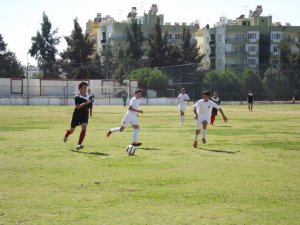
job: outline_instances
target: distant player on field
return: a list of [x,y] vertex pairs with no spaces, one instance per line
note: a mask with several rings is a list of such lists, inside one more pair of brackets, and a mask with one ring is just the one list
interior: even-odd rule
[[190,100],[189,96],[185,93],[185,89],[183,88],[182,87],[181,92],[178,96],[178,105],[180,113],[180,124],[183,125],[184,121],[184,114],[186,109],[186,105],[189,100],[190,102]]
[[83,148],[83,147],[82,143],[85,137],[87,127],[88,123],[89,113],[89,105],[92,101],[90,98],[89,100],[86,94],[88,84],[85,82],[81,82],[78,87],[80,92],[75,98],[75,109],[74,109],[71,123],[71,127],[66,131],[64,138],[64,142],[67,142],[68,138],[68,136],[72,134],[77,126],[81,125],[81,129],[82,129],[79,137],[78,144],[76,148],[76,150]]
[[90,88],[88,88],[88,92],[87,99],[90,99],[91,101],[91,103],[89,105],[89,112],[91,118],[92,116],[93,105],[94,99],[95,97],[93,93],[92,93]]
[[[216,115],[217,117],[218,109],[214,107],[213,107],[211,113],[210,124],[213,125]],[[215,91],[213,96],[209,99],[214,102],[218,105],[221,103],[220,99],[218,95],[217,91]]]
[[215,103],[213,101],[209,100],[210,95],[210,91],[204,90],[202,96],[203,94],[203,99],[202,99],[198,101],[194,104],[193,109],[195,115],[196,125],[196,131],[194,141],[194,145],[193,143],[194,148],[197,148],[198,139],[198,135],[200,134],[201,125],[203,129],[202,138],[202,143],[205,144],[206,142],[206,130],[212,108],[214,107],[218,109],[222,115],[224,121],[227,122],[227,118],[220,107]]
[[252,91],[251,90],[250,88],[247,95],[248,106],[248,110],[251,111],[252,111],[253,107],[253,99],[254,95]]
[[135,146],[139,146],[143,143],[137,142],[137,137],[139,132],[138,117],[138,113],[144,114],[142,110],[138,110],[140,100],[142,95],[142,91],[141,89],[137,89],[135,92],[135,96],[132,98],[129,104],[129,107],[126,114],[124,116],[122,120],[122,124],[121,127],[118,127],[109,129],[109,130],[106,135],[108,137],[113,133],[118,132],[122,132],[126,127],[129,123],[131,124],[134,129],[132,140],[132,145]]

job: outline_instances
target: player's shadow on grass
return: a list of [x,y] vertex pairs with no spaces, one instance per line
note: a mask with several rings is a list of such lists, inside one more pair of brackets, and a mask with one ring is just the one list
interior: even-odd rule
[[154,148],[149,148],[139,147],[136,149],[145,150],[160,150],[162,149]]
[[70,151],[82,154],[87,154],[101,156],[108,156],[110,155],[106,153],[96,152],[98,151],[92,152],[86,152],[74,150],[73,149],[71,150]]
[[213,125],[216,127],[231,127],[233,126],[227,125]]
[[239,151],[236,152],[232,151],[218,150],[211,149],[201,148],[202,147],[198,148],[198,149],[211,152],[223,153],[234,154],[238,153]]
[[[155,148],[141,147],[140,148],[139,146],[135,148],[138,150],[161,150],[163,149]],[[116,146],[119,148],[123,148],[123,146]]]

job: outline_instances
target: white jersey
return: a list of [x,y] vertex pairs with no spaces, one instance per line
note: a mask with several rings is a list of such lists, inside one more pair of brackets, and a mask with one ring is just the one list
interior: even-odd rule
[[[127,113],[124,116],[122,120],[122,126],[125,127],[130,123],[133,125],[138,125],[138,119],[137,115],[138,113],[134,111],[128,110],[127,109]],[[131,106],[133,109],[138,110],[139,104],[139,99],[136,98],[136,97],[132,97],[129,104],[129,108]]]
[[186,101],[189,101],[190,99],[188,95],[186,94],[179,94],[178,97],[178,101],[179,105],[184,105],[185,106],[186,105]]
[[210,100],[207,101],[209,102],[205,102],[203,98],[195,103],[193,107],[196,108],[196,111],[198,115],[198,119],[200,117],[204,118],[203,117],[209,118],[211,113],[211,111],[213,107],[219,109],[220,107],[214,102]]
[[[131,99],[129,105],[129,107],[130,105],[133,109],[138,110],[139,105],[139,101],[141,101],[135,97],[134,97],[132,98]],[[134,111],[128,110],[127,113],[127,115],[137,115],[138,113]]]

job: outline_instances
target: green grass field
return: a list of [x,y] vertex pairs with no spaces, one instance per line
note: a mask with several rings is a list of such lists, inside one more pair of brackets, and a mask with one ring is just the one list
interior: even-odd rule
[[229,119],[228,123],[224,123],[218,114],[214,126],[209,126],[207,132],[207,145],[200,144],[196,150],[192,146],[195,131],[191,104],[186,113],[184,126],[179,126],[179,114],[176,106],[139,106],[145,111],[139,118],[141,130],[138,139],[144,143],[136,152],[135,156],[126,156],[125,147],[131,142],[132,130],[130,126],[122,133],[114,134],[109,138],[104,137],[108,128],[119,126],[126,108],[119,106],[94,106],[94,116],[90,121],[83,149],[78,152],[74,151],[79,135],[80,129],[76,130],[66,143],[62,143],[63,136],[70,123],[73,106],[0,106],[0,224],[49,224],[122,225],[149,224],[158,225],[169,224],[173,225],[210,224],[285,224],[292,225],[300,223],[300,105],[254,105],[254,112],[249,112],[246,105],[227,105],[221,106]]

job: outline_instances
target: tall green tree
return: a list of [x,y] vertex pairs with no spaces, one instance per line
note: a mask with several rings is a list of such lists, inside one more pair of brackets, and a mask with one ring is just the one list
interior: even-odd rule
[[183,63],[194,63],[199,64],[203,58],[204,57],[203,53],[201,56],[199,53],[199,47],[197,47],[197,42],[195,41],[192,42],[191,40],[191,36],[189,28],[186,28],[184,25],[183,29],[182,42],[181,47],[182,55],[182,59]]
[[116,80],[121,84],[122,84],[125,78],[126,74],[127,57],[125,56],[125,52],[122,46],[121,46],[117,53],[117,55],[115,61],[115,80]]
[[245,91],[251,89],[255,94],[257,100],[262,98],[263,96],[264,98],[264,90],[263,83],[259,76],[256,72],[249,68],[246,68],[243,72],[242,80]]
[[158,17],[153,30],[153,32],[149,35],[148,42],[149,46],[148,55],[150,67],[158,67],[167,66],[168,64],[168,60],[167,55],[169,50],[168,37],[168,32],[166,31],[163,36],[162,29],[162,28],[160,24],[160,20]]
[[76,17],[73,22],[74,22],[74,29],[71,33],[71,35],[65,38],[67,45],[67,49],[62,52],[61,56],[64,62],[69,64],[71,66],[65,68],[71,68],[72,70],[68,69],[67,73],[68,78],[86,79],[90,78],[89,68],[88,70],[89,65],[88,65],[91,61],[91,57],[95,51],[93,47],[94,41],[90,40],[87,33],[84,35]]
[[[297,92],[299,97],[300,89],[300,71],[299,73],[300,65],[300,43],[296,43],[297,48],[298,46],[299,52],[297,53],[292,53],[290,48],[287,42],[283,41],[278,46],[280,51],[279,60],[279,73],[282,75],[279,80],[283,83],[281,89],[285,89],[285,93],[289,93],[292,98]],[[291,90],[295,90],[293,91],[291,93]]]
[[130,21],[131,21],[130,26],[126,28],[126,40],[128,44],[128,46],[126,50],[126,55],[128,58],[128,67],[129,71],[137,68],[142,67],[142,58],[144,54],[143,46],[144,40],[145,39],[142,32],[141,27],[142,26],[137,23],[136,14],[134,13],[129,13]]
[[60,37],[56,37],[55,35],[57,34],[58,30],[51,31],[52,27],[52,25],[47,15],[43,11],[43,21],[41,24],[41,32],[39,31],[38,30],[36,36],[31,38],[32,40],[32,46],[29,50],[30,55],[36,59],[38,63],[38,65],[41,69],[43,71],[44,77],[50,78],[54,78],[57,77],[58,73],[58,68],[56,64],[56,55],[58,52],[56,48],[60,41]]
[[106,78],[107,79],[111,79],[115,78],[113,76],[115,67],[114,63],[113,50],[110,44],[108,42],[108,44],[104,50],[104,60],[103,71]]
[[290,89],[285,88],[285,84],[287,83],[287,77],[281,73],[280,69],[270,68],[268,68],[265,73],[264,76],[263,82],[265,86],[265,88],[266,94],[269,100],[286,100],[292,97],[292,90]]
[[146,89],[150,88],[159,90],[160,89],[165,89],[167,85],[167,78],[166,74],[159,70],[155,68],[148,68],[144,67],[144,68],[133,70],[127,77],[127,79],[132,80],[138,80],[140,83],[140,87]]
[[17,59],[14,53],[9,50],[7,50],[7,44],[5,43],[3,38],[1,34],[0,35],[0,77],[4,78],[21,77],[24,75],[24,72],[22,67],[20,63]]
[[242,91],[241,83],[237,76],[235,72],[230,70],[225,70],[227,71],[212,71],[206,74],[203,81],[202,86],[203,89],[206,89],[212,91],[218,90],[221,93],[222,99],[227,100],[240,100],[240,94],[243,90]]
[[178,45],[173,45],[169,44],[168,49],[167,55],[168,65],[170,66],[174,65],[178,65],[183,64],[182,58],[182,54],[181,49]]

